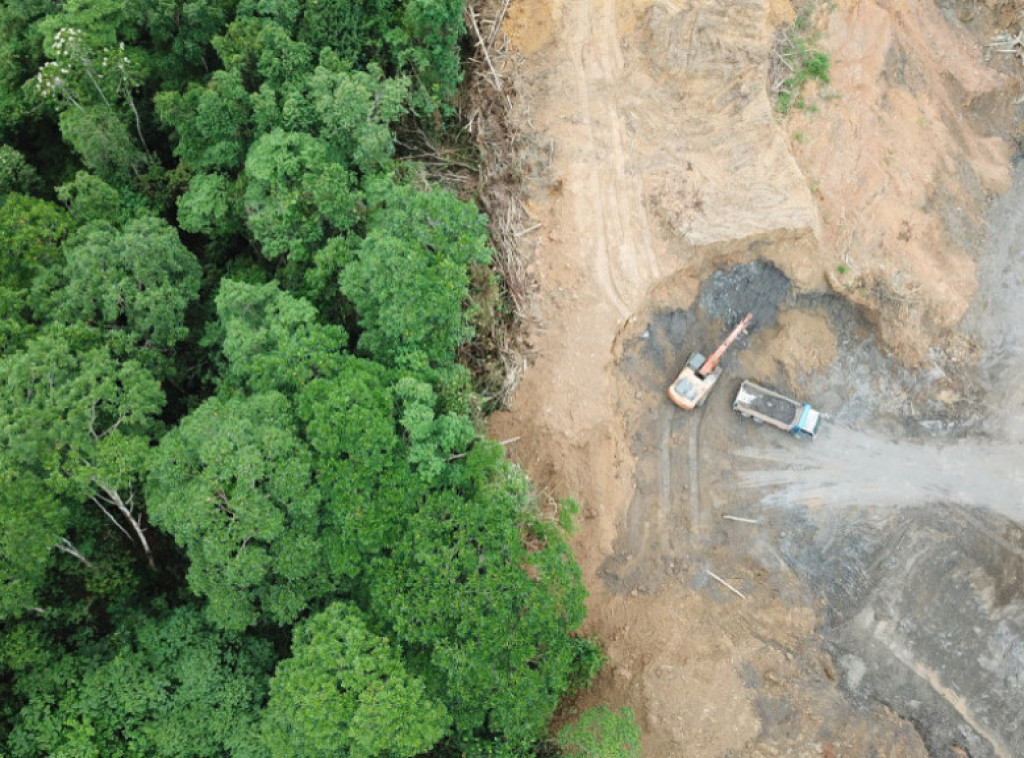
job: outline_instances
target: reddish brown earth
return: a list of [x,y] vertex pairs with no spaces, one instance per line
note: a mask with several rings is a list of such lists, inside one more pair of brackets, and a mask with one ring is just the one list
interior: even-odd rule
[[[726,380],[705,408],[691,417],[667,403],[663,389],[693,348],[708,351],[747,306],[766,315],[726,362],[727,375],[764,378],[794,394],[817,393],[832,414],[856,427],[870,414],[884,415],[898,441],[911,417],[966,419],[978,389],[969,379],[980,348],[958,328],[978,289],[977,255],[986,238],[984,218],[994,198],[1009,189],[1021,61],[985,44],[1003,29],[1016,33],[1021,16],[1013,2],[938,4],[930,0],[848,0],[822,5],[811,16],[819,47],[831,56],[831,83],[806,89],[809,108],[780,117],[769,94],[769,71],[777,36],[795,17],[788,0],[512,0],[502,25],[517,63],[515,118],[550,158],[528,181],[526,204],[537,227],[521,237],[537,287],[527,330],[533,353],[508,409],[491,418],[495,438],[519,438],[509,449],[547,498],[576,497],[582,510],[574,547],[590,592],[587,631],[602,638],[610,662],[577,708],[602,702],[632,707],[642,727],[645,757],[1013,755],[1019,744],[988,722],[995,719],[886,622],[855,619],[886,652],[975,735],[962,744],[891,698],[859,694],[868,655],[848,653],[828,636],[842,610],[803,573],[790,535],[829,499],[804,497],[798,517],[757,510],[767,488],[792,479],[745,475],[750,458],[781,466],[801,449],[770,438],[776,458],[754,450],[768,433],[733,419]],[[902,389],[860,404],[861,416],[843,407],[859,391],[846,367],[855,345],[870,345],[873,374]],[[698,295],[713,273],[756,261],[770,265],[774,284],[733,293],[726,278],[717,295]],[[1009,561],[1024,562],[1018,535],[1010,535]],[[996,591],[978,579],[979,597]],[[737,513],[758,524],[723,518]]]

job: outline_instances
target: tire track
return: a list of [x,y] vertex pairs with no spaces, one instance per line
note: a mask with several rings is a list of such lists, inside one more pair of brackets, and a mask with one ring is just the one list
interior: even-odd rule
[[670,516],[672,509],[672,428],[676,413],[670,413],[663,416],[662,429],[659,452],[659,469],[660,489],[659,493],[661,520],[665,526],[671,522]]
[[593,234],[594,258],[590,268],[607,298],[625,319],[632,314],[659,273],[644,205],[642,181],[636,171],[628,165],[623,122],[615,90],[622,85],[624,62],[617,31],[615,0],[585,0],[576,6],[576,16],[568,22],[573,31],[571,56],[576,94],[581,114],[580,126],[582,149],[589,155],[607,156],[607,160],[588,161],[591,168],[584,180],[588,189],[587,196],[599,199],[599,229],[588,229],[586,220],[592,216],[593,209],[584,209],[578,199],[574,209],[580,238]]

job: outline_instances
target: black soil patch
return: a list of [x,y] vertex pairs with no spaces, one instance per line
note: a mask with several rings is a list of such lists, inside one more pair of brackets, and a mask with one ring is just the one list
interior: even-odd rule
[[[686,475],[689,425],[700,423],[704,409],[697,413],[679,410],[666,398],[669,385],[695,350],[709,356],[747,312],[755,314],[750,326],[733,344],[721,362],[726,376],[736,377],[737,355],[748,345],[751,335],[775,322],[780,306],[792,296],[789,279],[773,265],[761,260],[718,271],[705,281],[693,308],[653,312],[643,333],[624,345],[620,365],[629,407],[622,410],[631,421],[631,451],[636,461],[636,489],[615,545],[615,553],[606,560],[599,572],[606,584],[616,592],[655,592],[680,566],[690,550],[687,513],[691,506]],[[735,391],[722,380],[711,397]]]

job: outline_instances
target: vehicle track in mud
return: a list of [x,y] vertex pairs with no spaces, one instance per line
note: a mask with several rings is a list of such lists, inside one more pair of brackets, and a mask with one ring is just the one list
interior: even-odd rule
[[[597,158],[582,162],[587,168],[587,197],[597,199],[601,210],[598,214],[600,228],[583,238],[593,246],[594,259],[592,270],[602,290],[624,320],[637,310],[650,284],[660,275],[643,201],[642,181],[634,167],[628,165],[624,126],[614,91],[617,81],[622,75],[624,64],[616,27],[614,0],[583,0],[571,6],[572,19],[567,26],[572,32],[569,42],[579,114],[582,150]],[[586,198],[575,198],[576,224],[582,234],[587,233],[593,209],[583,207]],[[600,99],[591,96],[592,90],[602,90]]]

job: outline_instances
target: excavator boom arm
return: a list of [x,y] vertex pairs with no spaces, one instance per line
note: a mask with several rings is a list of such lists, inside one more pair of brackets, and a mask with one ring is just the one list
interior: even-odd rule
[[730,333],[717,349],[710,355],[697,372],[700,377],[706,377],[717,368],[719,362],[729,347],[739,336],[746,328],[752,320],[754,314],[748,313]]

